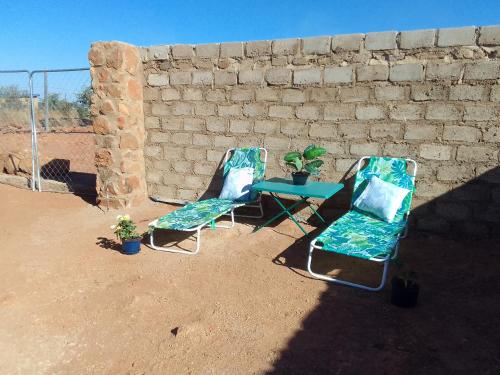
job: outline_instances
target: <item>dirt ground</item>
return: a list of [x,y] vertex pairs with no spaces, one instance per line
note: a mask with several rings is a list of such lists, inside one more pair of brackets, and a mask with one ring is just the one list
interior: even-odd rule
[[[188,256],[154,251],[144,246],[139,254],[131,256],[122,255],[107,241],[112,239],[110,227],[119,212],[104,212],[78,196],[50,193],[38,193],[0,185],[0,256],[0,374],[309,374],[496,374],[500,373],[499,243],[491,241],[465,243],[417,235],[402,241],[401,256],[420,274],[421,294],[417,308],[405,310],[389,304],[390,286],[377,294],[330,284],[310,278],[305,270],[307,242],[289,220],[252,234],[254,221],[241,222],[233,229],[204,230],[200,255]],[[315,266],[360,281],[376,282],[381,268],[332,255],[319,258]],[[128,212],[144,230],[150,220],[173,209],[168,205],[149,203]]]

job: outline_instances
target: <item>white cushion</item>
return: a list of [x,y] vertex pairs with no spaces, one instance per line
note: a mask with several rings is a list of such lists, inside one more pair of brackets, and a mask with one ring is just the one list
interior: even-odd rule
[[363,211],[371,213],[383,220],[388,222],[392,222],[398,210],[401,206],[404,199],[410,190],[400,187],[388,182],[384,181],[377,177],[373,176],[362,193],[359,196],[354,203],[354,206]]
[[254,168],[246,167],[244,168],[231,168],[225,178],[223,187],[219,198],[232,200],[239,201],[250,201],[250,195],[253,178]]

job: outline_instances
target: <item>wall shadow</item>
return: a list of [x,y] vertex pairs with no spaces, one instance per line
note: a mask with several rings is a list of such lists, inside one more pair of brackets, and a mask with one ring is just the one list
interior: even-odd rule
[[[497,288],[500,283],[500,239],[498,223],[500,219],[499,166],[455,189],[413,209],[413,227],[408,238],[401,240],[400,255],[404,262],[418,273],[421,292],[418,306],[412,309],[401,309],[390,304],[390,283],[382,292],[374,293],[327,283],[313,311],[303,318],[300,329],[282,350],[268,374],[468,374],[472,373],[491,374],[500,373],[500,354],[498,350],[500,333],[500,301]],[[314,269],[325,273],[329,272],[354,281],[375,284],[380,276],[381,266],[372,263],[320,251],[314,259]],[[309,239],[298,240],[274,259],[275,264],[288,267],[302,277],[309,277],[305,271]],[[422,231],[431,228],[428,223],[445,219],[448,224],[444,232],[449,238]],[[462,203],[453,211],[448,206],[458,200]],[[456,240],[456,231],[462,231],[460,240]],[[313,232],[311,239],[321,232],[321,228]],[[393,265],[390,269],[389,279],[395,273]],[[326,214],[329,201],[323,208]],[[325,283],[318,279],[310,282]]]

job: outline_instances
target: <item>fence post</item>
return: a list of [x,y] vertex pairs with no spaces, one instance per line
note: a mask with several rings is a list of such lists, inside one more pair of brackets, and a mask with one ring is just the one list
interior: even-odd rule
[[29,81],[30,103],[31,131],[32,147],[32,190],[35,191],[35,185],[38,189],[38,191],[41,191],[40,175],[38,155],[37,131],[36,126],[36,122],[34,102],[33,93],[33,74],[31,71],[29,74]]
[[48,72],[44,72],[44,85],[45,111],[45,119],[44,123],[45,131],[48,132],[49,130],[49,109],[48,90]]

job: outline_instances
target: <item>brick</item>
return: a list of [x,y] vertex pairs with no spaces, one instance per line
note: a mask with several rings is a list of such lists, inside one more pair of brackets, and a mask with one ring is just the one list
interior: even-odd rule
[[246,43],[246,56],[250,57],[263,56],[271,55],[271,41],[252,41]]
[[218,112],[219,116],[225,117],[236,116],[240,116],[242,112],[241,113],[242,108],[241,105],[219,105],[218,108]]
[[242,58],[244,55],[243,47],[243,43],[239,42],[233,42],[229,43],[221,43],[220,46],[220,57],[225,57]]
[[452,168],[439,168],[437,171],[437,179],[440,181],[447,181],[451,182],[462,181],[468,181],[474,177],[474,169],[469,166],[464,166],[456,165]]
[[218,163],[221,162],[225,154],[225,151],[211,150],[207,150],[207,159],[210,163],[210,161]]
[[455,221],[458,220],[466,220],[471,215],[470,210],[468,207],[458,203],[450,202],[437,202],[435,209],[436,213],[440,216],[446,219]]
[[457,161],[473,161],[477,162],[496,161],[498,160],[498,148],[493,146],[494,147],[482,146],[466,146],[459,146],[457,152]]
[[168,60],[169,58],[170,46],[168,45],[160,45],[158,46],[152,46],[147,48],[147,52],[148,60]]
[[296,108],[296,114],[297,118],[302,119],[315,120],[319,119],[320,115],[320,111],[319,107],[310,105],[304,105],[306,106],[301,106]]
[[234,119],[236,120],[230,120],[230,132],[235,133],[250,133],[252,129],[252,122],[247,120],[238,120]]
[[221,136],[215,136],[214,141],[215,148],[216,147],[223,147],[227,149],[227,148],[234,147],[234,146],[236,143],[236,139],[235,137]]
[[443,101],[448,99],[448,88],[444,86],[437,85],[423,84],[419,84],[417,85],[412,85],[411,90],[411,99],[415,101],[427,101],[431,100],[436,101],[443,100]]
[[153,166],[154,168],[162,171],[166,171],[170,170],[171,163],[167,160],[156,160],[154,161],[153,162]]
[[270,117],[283,118],[293,118],[293,107],[287,106],[280,106],[274,105],[269,107],[269,115]]
[[356,118],[362,120],[368,120],[381,119],[385,118],[385,109],[383,106],[373,105],[357,105],[356,108]]
[[191,118],[185,118],[183,121],[183,126],[184,130],[189,131],[195,131],[199,132],[205,130],[205,126],[204,121],[203,119]]
[[243,114],[248,117],[252,117],[265,116],[268,112],[267,107],[265,104],[256,102],[258,103],[253,103],[245,104],[243,107]]
[[340,172],[347,172],[351,170],[356,165],[357,161],[357,159],[345,159],[341,158],[343,159],[337,159],[335,162],[335,169]]
[[461,71],[464,65],[460,63],[428,63],[426,69],[426,80],[458,80],[460,77]]
[[174,171],[178,173],[183,173],[181,174],[188,173],[192,173],[193,163],[192,161],[187,161],[177,160],[172,163]]
[[148,75],[148,84],[152,86],[164,86],[169,84],[169,79],[168,74],[160,74],[152,73]]
[[290,84],[292,79],[292,71],[289,69],[277,68],[274,68],[267,70],[265,74],[265,79],[269,84],[274,85],[283,85]]
[[224,90],[216,89],[215,90],[211,90],[207,91],[206,96],[206,100],[210,102],[222,102],[226,100],[226,95]]
[[370,96],[370,87],[365,87],[358,86],[356,87],[341,87],[339,90],[339,95],[340,101],[348,103],[355,102],[360,102],[367,101]]
[[179,100],[181,96],[179,91],[175,89],[171,88],[167,88],[162,90],[162,100],[165,101],[170,101]]
[[174,59],[189,59],[194,56],[194,52],[193,47],[192,45],[175,45],[171,47],[172,55]]
[[425,30],[403,31],[400,35],[400,48],[405,49],[424,48],[428,48],[433,47],[436,39],[437,30],[433,29],[427,29]]
[[199,101],[203,99],[203,93],[200,89],[192,88],[185,88],[183,92],[183,100],[190,101]]
[[172,110],[172,114],[176,116],[187,115],[192,115],[194,111],[194,106],[190,103],[180,102],[173,104]]
[[331,139],[337,137],[336,127],[331,124],[327,124],[313,123],[310,127],[309,132],[309,136],[315,138]]
[[218,87],[236,85],[237,83],[237,77],[236,73],[223,71],[215,71],[214,74],[215,79],[214,80],[216,86]]
[[153,103],[151,110],[153,115],[160,116],[165,116],[171,114],[171,108],[169,105],[161,103]]
[[144,101],[150,101],[157,100],[160,96],[160,90],[159,88],[155,88],[145,87],[143,91],[144,93]]
[[147,116],[149,117],[145,117],[145,122],[144,120],[145,128],[150,129],[160,128],[159,127],[159,120],[161,120],[157,117],[153,117]]
[[309,101],[314,102],[332,102],[336,99],[338,90],[336,89],[338,88],[329,88],[322,87],[318,88],[311,88],[307,90],[309,94]]
[[454,105],[450,104],[428,104],[425,118],[429,120],[453,121],[460,120],[461,116],[460,110]]
[[200,103],[195,103],[195,114],[201,116],[208,116],[215,115],[215,112],[216,108],[215,104],[204,102]]
[[495,79],[500,78],[500,61],[482,61],[480,62],[466,64],[465,68],[464,79],[469,80],[480,80]]
[[192,75],[192,81],[193,85],[208,85],[208,86],[212,85],[212,84],[214,80],[214,76],[212,72],[210,71],[194,71]]
[[306,100],[306,95],[304,91],[303,90],[295,89],[284,89],[282,93],[282,102],[287,103],[304,103]]
[[346,139],[366,139],[368,132],[368,125],[364,124],[356,123],[340,123],[338,126],[339,137]]
[[256,85],[260,85],[263,83],[264,79],[264,71],[262,70],[243,70],[238,73],[238,79],[239,83],[244,84]]
[[204,44],[196,45],[195,48],[195,52],[197,57],[204,58],[219,58],[220,44],[216,43],[212,43],[210,44]]
[[189,72],[171,72],[170,75],[170,84],[173,85],[180,85],[191,84],[191,73]]
[[471,46],[476,44],[476,38],[475,27],[463,27],[461,28],[443,28],[438,30],[438,40],[437,44],[439,47],[460,46]]
[[181,130],[182,128],[182,119],[180,118],[175,118],[167,117],[161,119],[161,128],[164,130]]
[[459,85],[458,85],[450,87],[450,100],[467,101],[480,101],[488,97],[488,87],[484,86]]
[[343,67],[326,67],[324,70],[324,84],[350,83],[353,81],[353,70],[352,66],[345,66]]
[[380,81],[387,80],[389,76],[389,70],[388,66],[384,65],[370,65],[366,66],[358,66],[356,70],[356,75],[357,73],[356,79],[361,82],[366,81]]
[[386,32],[375,32],[366,34],[365,41],[365,48],[368,50],[386,50],[397,49],[397,45],[396,40],[397,32],[393,31]]
[[320,36],[322,37],[304,38],[303,41],[303,53],[306,55],[324,55],[330,53],[331,39],[329,36]]
[[484,26],[480,28],[479,44],[482,45],[491,46],[496,46],[500,45],[500,25],[496,25],[494,26]]
[[396,82],[407,81],[421,81],[423,78],[423,72],[424,72],[422,64],[399,64],[391,66],[390,71],[389,77],[390,81]]
[[444,140],[453,141],[473,142],[477,142],[480,138],[481,134],[480,130],[472,127],[466,126],[444,126],[443,138]]
[[212,176],[211,177],[215,174],[217,165],[213,162],[198,162],[194,164],[194,173],[198,175],[208,176]]
[[380,124],[375,124],[371,125],[370,130],[370,136],[373,138],[386,138],[396,140],[400,138],[401,128],[400,124],[394,123],[384,123]]
[[495,121],[498,117],[498,112],[497,108],[493,106],[481,105],[476,104],[472,105],[468,104],[470,105],[465,105],[464,110],[464,115],[463,119],[466,121],[470,120],[471,121]]
[[281,138],[269,136],[266,136],[264,140],[264,145],[267,149],[278,150],[287,150],[289,147],[289,140],[286,138]]
[[295,70],[293,74],[293,80],[294,84],[300,85],[317,84],[321,83],[321,70],[316,68],[300,70]]
[[397,86],[380,86],[375,88],[375,98],[380,101],[387,101],[406,100],[409,96],[408,94],[409,90],[405,87]]
[[484,130],[484,133],[483,138],[485,142],[492,142],[499,143],[500,141],[500,127],[498,126],[494,126]]
[[350,153],[353,155],[359,156],[372,155],[378,155],[379,153],[379,145],[376,143],[363,143],[361,144],[351,144],[350,149]]
[[493,85],[491,89],[490,100],[492,101],[499,102],[500,100],[500,85]]
[[344,120],[355,119],[355,106],[352,104],[332,104],[325,106],[324,113],[324,120],[331,120],[335,121]]
[[361,42],[364,38],[364,34],[348,34],[346,35],[338,35],[332,37],[331,46],[332,51],[342,50],[347,51],[360,51]]
[[158,132],[150,132],[149,134],[149,138],[151,143],[167,143],[170,141],[168,133]]
[[171,137],[171,139],[174,144],[185,145],[190,145],[192,142],[192,134],[190,133],[173,133]]
[[184,157],[184,147],[177,147],[170,145],[165,145],[163,149],[165,158],[171,160],[176,160]]
[[299,39],[284,39],[282,40],[276,40],[272,41],[272,54],[275,55],[294,55],[298,53],[299,49]]
[[197,200],[197,196],[196,191],[188,189],[180,188],[178,189],[178,193],[179,199],[187,200],[185,201],[190,202]]
[[420,147],[420,156],[425,159],[434,160],[449,160],[451,157],[452,148],[450,146],[435,144],[421,144]]
[[279,91],[273,88],[262,88],[256,90],[256,101],[266,101],[275,102],[279,100]]
[[410,148],[408,144],[404,144],[396,143],[393,144],[389,143],[384,145],[384,152],[383,150],[384,155],[396,157],[406,156],[410,154]]
[[307,136],[309,128],[305,122],[295,121],[287,121],[281,124],[281,133],[290,136]]
[[208,131],[211,132],[225,132],[226,130],[226,121],[216,117],[211,117],[206,119],[206,126]]
[[231,100],[234,101],[249,101],[253,100],[254,96],[254,91],[250,89],[246,89],[236,88],[231,91],[230,96]]
[[412,124],[408,124],[405,129],[404,138],[406,140],[436,140],[439,134],[440,127],[431,125],[416,124],[416,125]]
[[276,133],[278,128],[279,128],[279,122],[277,121],[265,120],[256,120],[254,126],[254,133],[272,134]]

